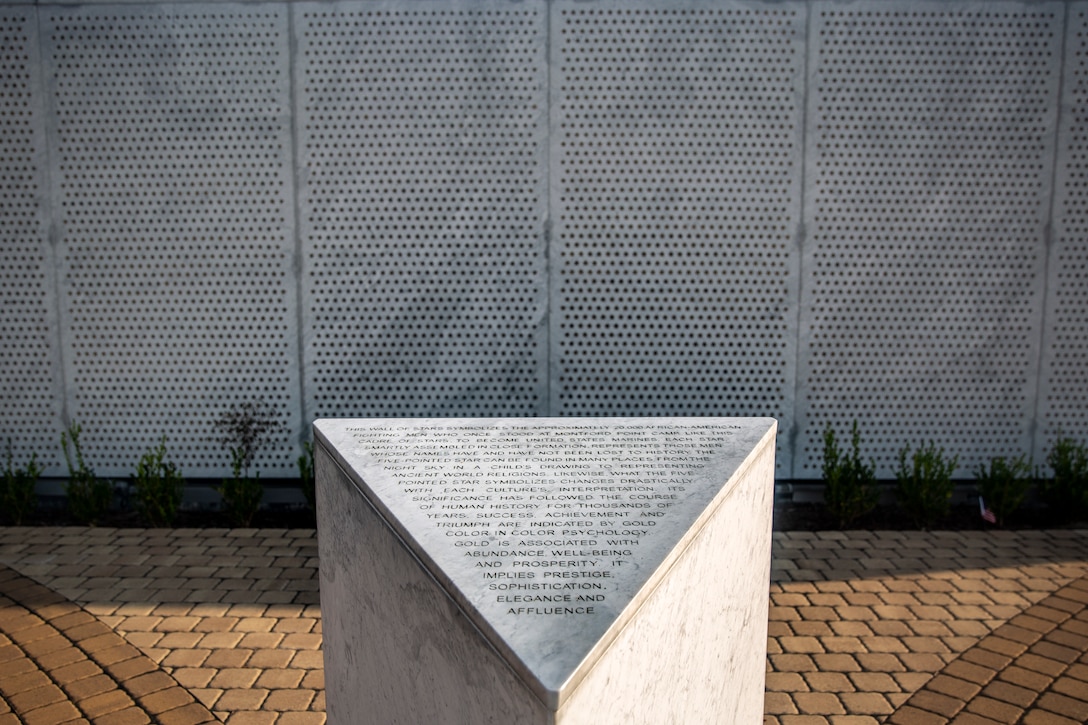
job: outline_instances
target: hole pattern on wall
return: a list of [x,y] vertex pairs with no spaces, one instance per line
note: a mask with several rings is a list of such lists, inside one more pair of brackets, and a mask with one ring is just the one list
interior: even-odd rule
[[451,10],[446,3],[416,3],[393,9],[341,3],[335,11],[308,5],[297,7],[301,146],[305,176],[300,219],[306,250],[307,405],[314,416],[472,416],[540,414],[545,404],[545,262],[543,232],[546,196],[544,11],[539,5],[492,3]]
[[213,421],[231,405],[261,398],[282,413],[283,431],[255,462],[265,476],[293,474],[299,408],[293,265],[286,15],[262,6],[180,6],[44,9],[56,97],[55,164],[64,247],[64,313],[69,326],[70,416],[84,425],[88,458],[103,471],[131,472],[141,453],[165,432],[170,453],[189,476],[229,468],[230,455],[214,443]]
[[1071,5],[1067,20],[1061,130],[1059,135],[1055,214],[1055,231],[1049,266],[1048,294],[1040,392],[1041,432],[1035,459],[1042,462],[1059,435],[1070,436],[1082,443],[1088,443],[1088,277],[1088,5]]
[[[553,197],[558,295],[553,308],[558,411],[565,415],[769,415],[788,423],[796,289],[791,258],[800,212],[800,86],[803,63],[804,14],[796,8],[733,5],[634,7],[627,3],[605,8],[564,2],[553,9],[553,53],[559,72],[552,80],[558,177]],[[779,470],[789,470],[788,456],[779,451]]]
[[[800,114],[770,111],[809,94],[804,298],[796,477],[819,476],[820,431],[829,421],[844,435],[855,416],[887,476],[901,443],[935,437],[962,456],[960,475],[980,456],[1024,449],[1031,412],[1038,405],[1037,461],[1060,430],[1085,440],[1086,283],[1083,128],[1085,3],[1068,4],[1062,129],[1053,155],[1061,4],[663,2],[658,8],[599,0],[593,3],[470,4],[295,4],[297,119],[288,106],[286,5],[125,4],[0,6],[0,211],[0,335],[0,408],[20,461],[33,452],[56,459],[63,385],[99,472],[124,474],[162,429],[188,475],[221,475],[227,457],[209,441],[211,419],[232,401],[264,396],[298,422],[300,401],[311,415],[731,413],[777,415],[788,432],[792,417],[793,317],[796,209],[801,165],[782,156],[796,150]],[[305,289],[307,392],[298,400],[291,123],[298,129]],[[547,401],[543,225],[550,154],[554,231],[551,400]],[[1042,222],[1057,156],[1045,334],[1041,332]],[[809,88],[794,80],[800,35],[811,6]],[[261,472],[293,475],[292,432]],[[546,7],[553,21],[551,99],[544,98]],[[39,88],[38,12],[50,98],[27,98]],[[712,33],[716,16],[729,20],[726,52]],[[47,220],[61,237],[55,252],[46,241]],[[1042,336],[1042,373],[1032,370]],[[553,147],[544,147],[549,106]],[[777,187],[782,168],[794,185]]]
[[39,68],[36,40],[36,18],[32,8],[0,8],[0,210],[0,289],[3,295],[0,313],[0,455],[6,455],[9,440],[15,465],[22,468],[35,453],[39,464],[56,464],[57,408],[58,396],[55,347],[56,333],[52,320],[53,279],[48,270],[44,249],[41,166],[44,147],[41,113],[33,75]]
[[900,447],[932,439],[960,458],[958,474],[966,477],[979,459],[1030,451],[1043,283],[1044,231],[1048,213],[1059,64],[1061,9],[1056,6],[971,8],[859,2],[843,9],[822,6],[813,12],[806,206],[806,240],[802,336],[802,411],[797,475],[820,475],[822,430],[829,422],[843,438],[859,419],[865,455],[874,455],[881,475],[892,476]]

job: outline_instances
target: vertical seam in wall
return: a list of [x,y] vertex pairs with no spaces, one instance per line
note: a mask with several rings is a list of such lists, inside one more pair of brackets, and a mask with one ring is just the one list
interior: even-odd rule
[[544,412],[546,416],[558,416],[560,407],[553,398],[553,393],[559,394],[554,381],[555,366],[553,356],[555,348],[555,286],[553,276],[556,272],[552,257],[554,250],[554,228],[552,183],[554,158],[552,124],[553,99],[552,76],[552,25],[554,0],[544,0],[544,61],[545,65],[544,92],[544,152],[546,156],[544,167],[545,185],[545,215],[543,227],[544,241],[544,289],[546,300],[544,325],[545,335],[545,351]]
[[52,69],[52,64],[46,62],[46,33],[43,15],[46,7],[36,3],[33,7],[38,52],[37,85],[41,95],[42,131],[44,155],[44,168],[42,172],[43,196],[41,209],[45,226],[45,248],[50,256],[45,261],[50,270],[53,284],[56,360],[59,365],[59,383],[61,428],[66,430],[71,421],[70,391],[73,387],[70,383],[69,357],[65,349],[66,316],[64,310],[65,296],[63,292],[64,262],[62,251],[62,232],[60,223],[54,218],[58,185],[54,165],[53,143],[57,141],[55,99],[48,89],[47,66]]
[[789,443],[791,458],[790,477],[796,479],[799,475],[799,463],[801,459],[801,385],[802,351],[801,328],[804,297],[804,252],[808,234],[806,227],[807,212],[806,175],[809,130],[811,126],[809,117],[810,55],[812,51],[812,16],[814,3],[810,1],[803,6],[805,11],[801,77],[801,129],[800,150],[801,158],[799,171],[800,177],[798,230],[796,248],[796,259],[797,278],[795,324],[795,342],[793,368],[794,372],[794,388],[792,417]]
[[1041,313],[1039,319],[1038,342],[1036,353],[1034,396],[1034,413],[1029,423],[1031,438],[1031,456],[1043,451],[1045,433],[1043,383],[1047,322],[1047,312],[1050,305],[1050,270],[1056,267],[1053,258],[1057,253],[1058,245],[1055,238],[1058,231],[1054,225],[1058,215],[1056,208],[1058,203],[1058,178],[1061,150],[1066,61],[1066,40],[1069,29],[1069,3],[1063,3],[1060,27],[1058,53],[1059,71],[1056,97],[1057,105],[1054,124],[1049,212],[1045,223],[1043,236],[1044,256],[1042,275]]
[[292,3],[285,3],[287,35],[287,74],[291,148],[290,154],[292,189],[290,202],[293,206],[294,262],[296,301],[296,339],[298,363],[298,393],[299,397],[298,414],[303,427],[299,434],[299,443],[309,439],[308,421],[313,413],[307,407],[305,378],[306,371],[305,362],[304,308],[307,301],[304,295],[304,248],[301,230],[301,200],[300,157],[302,145],[299,139],[297,90],[295,81],[297,56],[294,10],[296,6]]

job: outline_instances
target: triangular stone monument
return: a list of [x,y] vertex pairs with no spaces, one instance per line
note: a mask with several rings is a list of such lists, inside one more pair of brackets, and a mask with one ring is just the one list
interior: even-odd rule
[[328,711],[332,722],[596,723],[621,722],[760,722],[762,709],[775,421],[768,419],[694,418],[536,418],[532,419],[374,419],[317,421],[319,542]]

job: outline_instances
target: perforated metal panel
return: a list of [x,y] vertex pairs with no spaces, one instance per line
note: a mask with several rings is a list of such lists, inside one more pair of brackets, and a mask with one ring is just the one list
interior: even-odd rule
[[38,76],[40,69],[35,10],[28,7],[0,7],[0,297],[0,456],[5,456],[10,440],[15,466],[24,466],[33,453],[41,464],[54,463],[60,400],[54,296],[55,284],[46,236],[44,180],[45,137]]
[[544,4],[500,2],[445,3],[416,2],[397,5],[354,3],[296,5],[294,23],[298,37],[302,191],[301,224],[305,246],[307,406],[311,416],[474,416],[539,414],[546,403],[545,341],[546,81]]
[[814,3],[811,32],[804,270],[798,476],[820,475],[821,431],[830,422],[844,436],[856,417],[883,476],[892,474],[899,447],[932,439],[960,458],[959,474],[967,476],[979,458],[1030,451],[1043,289],[1044,231],[1048,216],[1060,65],[1062,9],[1061,4]]
[[1039,433],[1035,460],[1043,461],[1058,435],[1070,436],[1083,443],[1088,441],[1088,3],[1069,5],[1067,12],[1062,94],[1062,122],[1058,142],[1058,163],[1054,210],[1054,227],[1049,259],[1042,371],[1039,398]]
[[[795,238],[800,217],[801,135],[805,11],[796,4],[557,2],[552,15],[554,170],[552,205],[555,222],[553,268],[554,409],[564,415],[765,415],[777,417],[788,432],[792,412],[796,285]],[[779,471],[789,471],[789,452],[780,448]]]
[[286,13],[272,5],[183,5],[51,7],[41,9],[56,118],[53,171],[64,248],[62,314],[67,324],[69,415],[85,425],[85,450],[100,472],[130,473],[141,453],[165,432],[171,453],[188,476],[229,469],[229,455],[214,443],[212,422],[231,404],[261,398],[282,412],[285,431],[256,464],[265,475],[292,474],[300,428],[292,198]]
[[260,467],[264,475],[292,475],[303,422],[318,416],[656,415],[771,415],[780,419],[779,476],[819,477],[821,432],[828,422],[844,435],[855,417],[885,477],[901,445],[933,439],[961,457],[960,476],[982,457],[1033,450],[1040,461],[1059,430],[1082,440],[1088,435],[1088,254],[1085,250],[1086,2],[824,2],[492,0],[214,4],[147,2],[21,5],[0,0],[0,451],[10,436],[19,462],[33,452],[59,463],[58,433],[68,418],[83,422],[90,460],[103,475],[124,475],[162,432],[188,476],[221,475],[230,463],[213,441],[212,421],[233,402],[263,398],[282,411],[286,430]]

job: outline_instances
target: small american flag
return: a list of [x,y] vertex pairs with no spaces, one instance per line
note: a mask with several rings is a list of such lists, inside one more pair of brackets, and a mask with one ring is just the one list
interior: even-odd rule
[[982,519],[992,524],[996,524],[997,519],[994,513],[986,506],[982,497],[980,495],[979,502],[980,512]]

